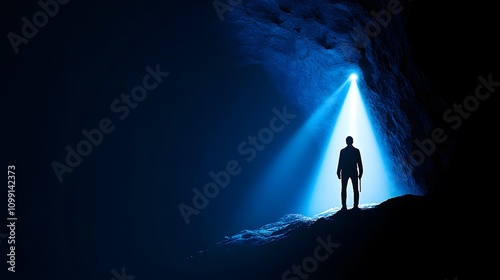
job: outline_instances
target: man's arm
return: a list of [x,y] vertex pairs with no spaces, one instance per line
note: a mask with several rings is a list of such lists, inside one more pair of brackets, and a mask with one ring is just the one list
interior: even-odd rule
[[340,175],[341,168],[342,152],[340,152],[339,155],[338,165],[336,173],[339,179],[341,178],[341,173]]
[[359,178],[361,178],[363,174],[363,166],[361,158],[360,152],[358,149],[358,166],[359,174]]

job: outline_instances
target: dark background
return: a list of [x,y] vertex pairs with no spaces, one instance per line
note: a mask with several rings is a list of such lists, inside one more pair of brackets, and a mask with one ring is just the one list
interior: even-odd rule
[[[176,261],[243,228],[244,224],[231,215],[240,203],[234,198],[244,196],[248,184],[259,172],[259,164],[265,163],[303,121],[301,117],[274,140],[273,147],[262,153],[215,200],[187,227],[177,209],[179,202],[188,202],[192,199],[191,187],[200,187],[209,180],[208,172],[222,170],[228,161],[238,156],[236,146],[250,134],[254,134],[270,120],[272,107],[279,108],[288,101],[275,89],[263,70],[259,66],[241,67],[231,54],[236,47],[218,30],[222,24],[210,1],[72,1],[59,7],[59,12],[26,44],[21,44],[16,55],[5,35],[9,32],[20,34],[22,16],[30,17],[40,9],[35,1],[2,2],[2,111],[5,130],[2,156],[3,166],[16,164],[16,266],[16,276],[47,279],[112,279],[111,270],[126,267],[127,273],[141,279],[177,279]],[[426,74],[442,97],[450,103],[461,103],[478,85],[477,76],[493,74],[493,80],[500,80],[498,72],[498,48],[494,9],[476,1],[454,6],[414,0],[408,19],[408,35],[413,51],[412,62]],[[477,220],[471,239],[488,235],[490,225],[479,222],[478,214],[488,218],[493,208],[490,194],[494,186],[497,116],[498,98],[496,92],[455,131],[450,132],[454,144],[449,168],[441,171],[441,178],[450,179],[437,190],[457,211],[457,216]],[[81,129],[94,129],[103,117],[111,118],[116,127],[88,157],[59,183],[51,168],[52,161],[64,162],[66,144],[74,147],[82,138]],[[108,108],[112,101],[141,83],[147,64],[154,68],[156,64],[171,74],[122,122]],[[0,245],[3,271],[8,268],[4,261],[7,250],[5,238]]]

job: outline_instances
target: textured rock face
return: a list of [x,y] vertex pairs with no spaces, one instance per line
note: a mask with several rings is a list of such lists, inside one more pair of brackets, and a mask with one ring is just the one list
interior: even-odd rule
[[[230,23],[229,34],[236,40],[243,64],[261,64],[273,78],[278,89],[300,108],[311,114],[343,83],[352,72],[359,72],[361,90],[382,135],[379,139],[395,160],[392,167],[394,174],[400,174],[399,184],[407,187],[409,193],[425,192],[423,173],[428,175],[433,168],[431,159],[416,167],[409,157],[416,138],[425,138],[433,126],[430,115],[443,110],[444,105],[434,93],[420,72],[412,66],[411,53],[406,37],[405,21],[412,2],[399,0],[383,1],[374,0],[366,1],[272,1],[256,0],[254,1],[241,1],[225,13],[225,21]],[[324,128],[332,127],[333,117],[323,122]]]
[[343,212],[331,211],[312,219],[294,215],[289,215],[278,221],[254,230],[246,230],[227,238],[206,251],[197,253],[179,266],[185,270],[182,279],[199,279],[203,278],[218,279],[280,279],[284,280],[313,279],[452,279],[458,275],[461,262],[465,260],[465,256],[449,237],[450,233],[460,235],[456,221],[449,220],[430,197],[406,195],[388,200],[378,205],[367,205],[358,210],[348,210]]

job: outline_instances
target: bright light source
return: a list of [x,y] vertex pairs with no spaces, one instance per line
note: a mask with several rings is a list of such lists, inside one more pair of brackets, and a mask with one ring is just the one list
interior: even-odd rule
[[358,78],[357,74],[353,73],[349,76],[349,79],[352,81],[356,81]]

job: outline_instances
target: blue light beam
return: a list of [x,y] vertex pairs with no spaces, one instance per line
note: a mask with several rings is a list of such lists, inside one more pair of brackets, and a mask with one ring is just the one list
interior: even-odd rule
[[[353,145],[360,150],[363,163],[364,171],[361,184],[361,190],[359,204],[379,203],[392,197],[392,184],[389,179],[389,175],[387,171],[385,161],[386,154],[377,142],[377,133],[374,129],[357,84],[357,77],[354,73],[350,78],[351,83],[345,100],[337,119],[336,123],[332,131],[330,140],[319,169],[316,178],[313,182],[309,199],[306,203],[303,212],[307,215],[311,216],[336,207],[341,207],[340,184],[340,180],[336,177],[336,172],[340,150],[346,146],[345,140],[347,136],[352,136],[354,140]],[[353,206],[353,194],[351,182],[349,180],[347,190],[347,202],[348,208]]]
[[[348,90],[349,81],[346,80],[331,94],[294,135],[290,141],[282,148],[274,159],[264,170],[261,176],[253,183],[253,190],[246,199],[241,208],[242,216],[248,219],[261,219],[269,213],[276,209],[277,205],[286,212],[292,212],[301,213],[304,196],[308,194],[306,188],[313,177],[319,163],[315,157],[311,158],[311,152],[317,145],[317,135],[321,133],[322,125],[326,118],[331,118],[331,114],[332,108],[340,108]],[[290,189],[304,189],[300,194],[290,193]],[[322,146],[320,149],[319,159],[324,151]],[[286,206],[284,204],[294,204]]]

